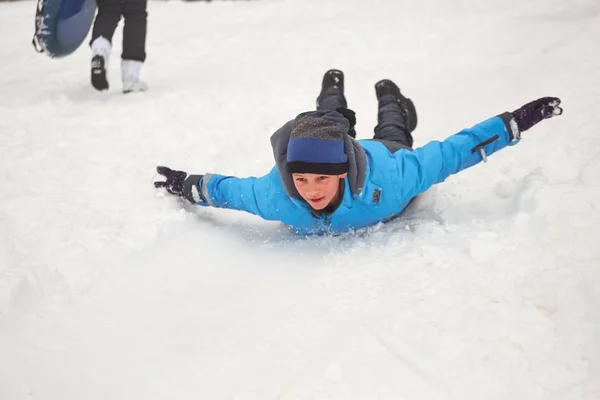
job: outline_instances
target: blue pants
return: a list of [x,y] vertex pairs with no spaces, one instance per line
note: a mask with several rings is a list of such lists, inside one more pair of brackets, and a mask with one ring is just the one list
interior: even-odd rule
[[[412,150],[413,139],[411,133],[406,125],[406,119],[402,112],[401,106],[396,100],[395,96],[382,96],[379,102],[378,109],[378,123],[374,130],[374,135],[373,139],[382,142],[388,149],[392,153],[400,149],[408,149]],[[330,87],[321,93],[317,100],[318,110],[325,109],[334,110],[339,107],[347,107],[347,102],[345,97],[339,88]],[[349,133],[353,137],[357,136],[353,128]]]

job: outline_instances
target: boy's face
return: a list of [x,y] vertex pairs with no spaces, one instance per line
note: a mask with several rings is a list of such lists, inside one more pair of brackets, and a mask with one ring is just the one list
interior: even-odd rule
[[295,187],[304,200],[308,202],[311,207],[315,210],[321,210],[325,208],[330,204],[337,200],[339,193],[339,180],[346,177],[347,173],[336,175],[324,175],[308,173],[294,173],[292,175]]

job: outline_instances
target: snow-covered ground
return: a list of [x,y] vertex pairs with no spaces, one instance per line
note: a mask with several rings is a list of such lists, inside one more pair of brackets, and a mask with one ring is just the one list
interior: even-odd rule
[[[151,88],[144,94],[121,95],[119,82],[120,28],[115,39],[108,93],[96,93],[88,83],[89,51],[85,45],[69,58],[52,60],[30,48],[35,2],[0,3],[0,400],[161,399],[600,399],[600,52],[600,5],[597,0],[550,1],[264,0],[202,3],[150,2],[148,57],[143,73]],[[298,239],[279,226],[238,212],[185,206],[150,185],[157,164],[193,171],[260,176],[273,166],[268,136],[288,119],[313,106],[324,70],[343,68],[349,105],[358,112],[358,137],[369,138],[377,116],[373,84],[381,78],[393,78],[416,104],[420,116],[415,145],[443,137],[545,94],[562,97],[565,115],[534,127],[517,147],[508,148],[429,191],[404,219],[350,236]]]

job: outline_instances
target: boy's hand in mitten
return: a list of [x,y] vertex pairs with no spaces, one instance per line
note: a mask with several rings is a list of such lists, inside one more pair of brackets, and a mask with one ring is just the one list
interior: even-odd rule
[[519,132],[524,132],[543,120],[562,114],[563,110],[560,106],[561,100],[556,97],[544,97],[528,103],[511,113],[519,129]]
[[154,181],[154,186],[157,188],[165,188],[169,193],[179,197],[185,199],[194,204],[200,201],[206,202],[201,193],[199,185],[200,181],[203,177],[203,175],[190,175],[184,171],[173,170],[164,166],[159,166],[155,169],[160,176],[161,174],[160,180]]

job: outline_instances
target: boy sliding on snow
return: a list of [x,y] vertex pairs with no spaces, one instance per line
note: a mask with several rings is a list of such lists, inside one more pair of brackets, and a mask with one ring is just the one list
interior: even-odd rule
[[317,100],[317,110],[302,113],[275,132],[271,138],[276,166],[264,177],[239,178],[214,174],[194,175],[160,166],[156,170],[163,177],[153,185],[198,205],[243,210],[270,220],[280,220],[299,235],[342,233],[384,222],[402,213],[413,198],[434,184],[442,182],[449,176],[478,163],[500,149],[518,142],[522,133],[544,119],[562,114],[559,98],[545,97],[526,104],[512,113],[506,112],[453,135],[441,142],[434,141],[413,150],[412,132],[417,126],[416,110],[411,100],[402,95],[396,84],[389,80],[379,81],[375,86],[378,103],[378,121],[373,139],[356,141],[354,127],[356,120],[353,111],[349,110],[344,95],[344,76],[340,70],[329,70],[324,75],[321,92]]

